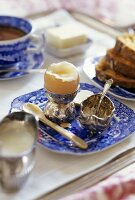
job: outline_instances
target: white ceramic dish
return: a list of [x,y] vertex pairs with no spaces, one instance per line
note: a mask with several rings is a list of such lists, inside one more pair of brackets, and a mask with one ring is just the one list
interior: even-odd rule
[[[83,67],[83,70],[86,75],[95,86],[101,89],[103,88],[104,84],[103,82],[99,81],[96,77],[95,66],[98,62],[99,60],[103,55],[103,53],[101,57],[101,53],[99,56],[91,57],[85,60]],[[109,89],[108,93],[118,98],[125,100],[135,101],[135,89],[134,91],[119,87],[120,86],[113,86]]]
[[93,41],[89,39],[86,41],[88,42],[80,45],[77,45],[73,47],[69,48],[65,48],[61,49],[54,47],[51,45],[47,43],[46,44],[46,51],[55,56],[61,58],[63,58],[75,55],[80,53],[84,53],[90,46],[92,42]]

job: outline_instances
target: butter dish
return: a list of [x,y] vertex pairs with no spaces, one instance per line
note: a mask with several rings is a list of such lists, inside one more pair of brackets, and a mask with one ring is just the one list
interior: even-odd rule
[[88,38],[86,30],[82,28],[82,27],[75,23],[67,23],[65,24],[60,26],[49,28],[46,32],[45,36],[46,40],[46,50],[51,54],[52,54],[57,57],[62,58],[74,55],[85,52],[91,43],[91,40]]
[[92,40],[91,40],[88,38],[86,43],[78,45],[72,46],[74,47],[66,48],[57,48],[53,46],[48,43],[46,43],[46,51],[55,56],[61,58],[63,58],[75,55],[80,53],[84,53],[90,46],[92,44]]

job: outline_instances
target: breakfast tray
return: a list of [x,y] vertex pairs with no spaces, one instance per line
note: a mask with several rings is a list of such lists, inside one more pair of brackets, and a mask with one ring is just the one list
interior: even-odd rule
[[[82,190],[92,186],[111,175],[122,169],[135,162],[135,155],[134,157],[135,152],[135,148],[133,148],[121,154],[106,164],[99,168],[76,179],[48,193],[40,198],[40,200],[45,200],[43,199],[50,200],[55,200],[63,197],[70,194],[81,191]],[[106,33],[113,38],[114,38],[122,32],[122,30],[115,29],[115,27],[110,27],[107,25],[97,21],[96,20],[78,12],[70,12],[70,13],[74,18],[82,23],[83,23],[90,27],[103,33]],[[29,18],[36,19],[45,16],[45,13],[41,13],[38,15],[28,16]]]
[[[11,199],[29,199],[52,200],[56,200],[62,198],[62,197],[82,190],[92,186],[102,180],[131,164],[135,161],[135,141],[135,134],[131,134],[133,135],[121,143],[111,148],[106,151],[101,152],[101,154],[77,157],[69,155],[61,154],[54,153],[45,149],[40,145],[37,146],[36,159],[36,164],[34,169],[28,181],[21,190],[15,193],[5,193],[2,191],[0,191],[0,199],[8,200]],[[88,17],[85,23],[85,18],[82,14],[82,20],[78,18],[81,21],[85,24],[89,25],[90,37],[92,37],[94,45],[90,48],[90,54],[96,54],[100,49],[103,51],[110,47],[114,41],[112,38],[119,34],[119,31],[112,29],[106,29],[105,26],[98,26],[93,29],[95,22],[92,21],[88,22]],[[39,86],[35,81],[38,76],[33,78],[27,77],[21,81],[17,83],[17,80],[13,81],[13,85],[18,87],[11,88],[11,82],[7,81],[6,83],[7,85],[1,83],[2,89],[1,96],[7,92],[10,94],[8,98],[3,97],[4,100],[2,102],[3,106],[8,105],[10,101],[16,97],[16,93],[13,92],[13,88],[18,91],[18,95],[24,94],[36,89],[40,86],[40,78],[39,81]],[[51,22],[56,22],[51,24],[52,25],[61,20],[63,24],[67,19],[71,18],[66,11],[61,11],[59,10],[57,14],[55,14],[49,18]],[[47,55],[45,59],[45,64],[47,65],[53,62],[58,62],[59,60],[54,57],[52,61],[52,56]],[[37,27],[42,29],[44,25],[48,26],[48,18],[45,25],[45,20],[43,17],[42,22],[37,20]],[[29,19],[33,19],[33,23],[37,18],[42,18],[42,16],[45,16],[45,13],[39,13],[41,14],[29,17]],[[76,56],[74,59],[81,67],[80,58],[82,56],[78,55],[79,59]],[[9,107],[3,107],[1,111],[3,113],[9,109]],[[24,80],[26,80],[27,87],[24,87]],[[77,15],[79,16],[79,13],[76,13],[76,15],[71,15],[77,18]],[[86,82],[86,77],[84,77],[83,82]],[[73,58],[69,61],[73,62]],[[51,21],[52,17],[54,21]],[[88,54],[85,56],[89,56]]]
[[[107,164],[98,169],[79,178],[57,189],[41,198],[39,199],[43,200],[44,198],[47,200],[51,199],[51,200],[55,199],[54,200],[61,198],[60,197],[68,195],[79,191],[86,188],[90,187],[95,184],[102,180],[118,171],[123,168],[135,162],[135,158],[134,153],[135,155],[135,150],[134,148],[132,149],[127,151],[118,156]],[[115,37],[123,31],[121,30],[116,29],[113,27],[109,27],[105,24],[102,23],[81,13],[77,12],[71,12],[70,14],[77,20],[95,29],[108,34],[112,37]]]

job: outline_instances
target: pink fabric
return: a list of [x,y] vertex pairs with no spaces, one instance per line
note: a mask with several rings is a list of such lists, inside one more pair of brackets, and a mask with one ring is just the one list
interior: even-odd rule
[[112,2],[115,0],[107,0],[109,1],[103,0],[96,0],[92,1],[88,0],[26,0],[28,1],[24,0],[0,0],[0,15],[3,14],[15,15],[24,16],[31,14],[42,12],[44,12],[55,9],[64,8],[70,10],[74,10],[79,11],[85,13],[89,15],[101,15],[102,9],[103,8],[105,9],[110,11],[113,12],[115,8],[115,3]]
[[126,200],[135,199],[135,168],[134,170],[130,170],[126,173],[128,174],[118,174],[114,175],[107,179],[94,186],[89,189],[83,191],[79,193],[68,196],[60,200]]
[[24,16],[22,17],[29,15],[38,13],[43,12],[50,11],[52,10],[61,8],[61,4],[59,0],[9,0],[0,0],[0,15],[9,15]]
[[[63,8],[68,10],[77,11],[84,13],[91,16],[95,16],[100,19],[102,18],[104,20],[108,19],[112,21],[114,23],[119,21],[123,23],[123,21],[127,21],[127,19],[129,16],[129,21],[134,21],[135,0],[122,0],[122,4],[121,5],[121,1],[115,0],[9,0],[0,0],[0,15],[4,14],[8,15],[25,16],[42,12],[44,12],[58,9]],[[131,10],[128,13],[127,10]],[[124,17],[128,16],[127,18]]]
[[97,16],[102,16],[107,15],[108,12],[110,16],[111,13],[114,13],[117,9],[116,3],[115,0],[96,0],[92,1],[86,0],[67,0],[69,1],[64,0],[60,0],[62,5],[62,7],[64,7],[66,9],[74,11],[78,11],[82,13],[84,13],[88,15]]
[[[121,5],[121,1],[115,0],[9,0],[0,0],[0,15],[14,15],[23,17],[26,16],[43,12],[60,9],[61,8],[68,9],[66,10],[78,11],[82,13],[84,13],[91,16],[95,16],[100,19],[105,20],[103,21],[109,20],[114,23],[122,24],[124,23],[128,24],[133,23],[135,19],[134,15],[135,5],[135,1],[133,0],[122,0],[122,4]],[[126,11],[130,10],[130,12]]]

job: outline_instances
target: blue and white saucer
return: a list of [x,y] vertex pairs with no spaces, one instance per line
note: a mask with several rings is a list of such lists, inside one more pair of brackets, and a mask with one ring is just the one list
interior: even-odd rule
[[[71,123],[71,127],[69,128],[68,129],[83,139],[88,143],[88,149],[84,150],[81,149],[75,146],[69,141],[62,136],[51,128],[42,124],[40,124],[39,136],[38,142],[45,148],[51,151],[67,154],[81,155],[85,155],[94,153],[99,152],[121,142],[125,139],[127,138],[135,132],[135,112],[131,109],[117,100],[113,98],[110,95],[110,97],[113,102],[115,106],[115,111],[114,115],[110,124],[110,127],[103,132],[102,133],[90,134],[90,131],[83,127],[82,127],[77,118]],[[42,109],[44,109],[44,106],[47,100],[47,98],[44,89],[41,89],[36,91],[20,96],[13,100],[10,111],[11,112],[22,110],[22,106],[23,104],[28,102],[36,104]],[[94,93],[98,93],[100,90],[94,86],[85,83],[81,83],[80,86],[80,90],[88,90],[93,92]]]
[[[19,70],[32,69],[37,69],[41,67],[44,63],[44,54],[41,49],[41,51],[34,53],[27,54],[27,55],[24,59],[23,61],[19,62],[14,65],[13,69]],[[0,80],[8,80],[22,77],[23,76],[29,74],[25,72],[7,72],[5,73],[0,73]]]
[[[103,56],[97,56],[95,57],[91,57],[87,59],[86,60],[83,66],[83,70],[84,72],[88,77],[93,84],[97,87],[101,89],[103,88],[104,84],[104,83],[100,81],[96,78],[95,65],[98,63],[99,59]],[[113,86],[109,89],[108,93],[111,94],[116,97],[122,99],[126,100],[135,101],[135,88],[134,90],[130,90],[117,86]]]

